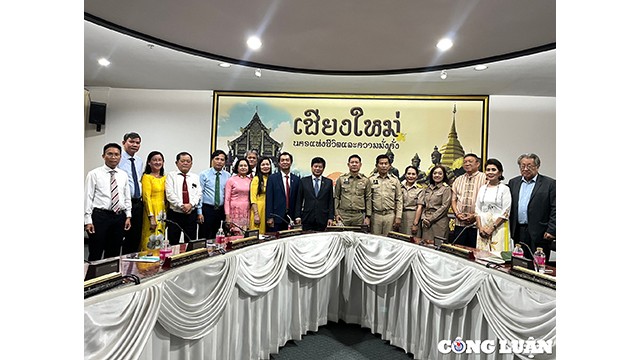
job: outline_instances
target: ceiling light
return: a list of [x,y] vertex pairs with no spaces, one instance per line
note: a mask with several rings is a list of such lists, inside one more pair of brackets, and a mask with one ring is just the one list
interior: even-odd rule
[[442,38],[437,44],[437,48],[441,50],[441,51],[445,51],[451,48],[453,44],[452,40],[451,40],[447,38]]
[[98,61],[99,64],[103,66],[107,66],[110,65],[110,61],[109,61],[105,58],[100,58]]
[[257,50],[261,48],[262,44],[261,40],[256,36],[251,36],[247,41],[247,45],[250,49],[255,50]]
[[259,78],[260,78],[262,74],[261,73],[261,69],[256,69],[255,72],[255,76]]
[[220,63],[219,62],[219,66],[224,68],[228,68],[232,65],[231,64],[224,62]]
[[478,65],[474,67],[474,70],[478,71],[482,71],[487,69],[489,67],[485,65]]
[[447,74],[446,70],[442,70],[440,76],[441,79],[444,80],[447,78]]

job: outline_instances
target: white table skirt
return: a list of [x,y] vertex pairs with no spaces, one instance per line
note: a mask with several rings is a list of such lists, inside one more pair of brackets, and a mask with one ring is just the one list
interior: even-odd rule
[[[345,232],[312,234],[272,241],[181,267],[137,285],[120,288],[85,300],[85,359],[203,359],[267,359],[290,339],[298,339],[330,321],[342,320],[370,328],[394,345],[414,354],[415,359],[459,359],[460,355],[438,353],[437,342],[457,338],[482,340],[527,339],[553,340],[555,354],[556,318],[555,291],[431,249],[375,235]],[[481,356],[487,359],[513,359],[515,355],[495,353]],[[553,359],[555,355],[537,354],[534,359]],[[467,358],[482,358],[473,354]]]

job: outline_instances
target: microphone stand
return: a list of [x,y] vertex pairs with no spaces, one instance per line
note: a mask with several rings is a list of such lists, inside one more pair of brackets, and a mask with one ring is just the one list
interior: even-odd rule
[[454,245],[456,242],[467,229],[472,227],[476,227],[476,223],[465,226],[452,242],[451,245]]
[[165,218],[165,219],[160,220],[166,222],[167,222],[171,224],[176,225],[189,242],[191,242],[192,241],[184,230],[175,222],[171,220]]
[[236,228],[240,230],[243,235],[244,238],[246,232],[247,231],[236,224],[232,222],[229,222],[225,221],[228,225],[229,223],[230,230],[229,228],[230,232],[232,228]]
[[[270,216],[272,217],[274,216],[282,220],[283,222],[287,223],[287,219],[286,219],[282,217],[277,214],[273,213],[271,213]],[[289,226],[289,230],[295,226],[295,225],[294,221],[287,215],[287,217],[289,217],[289,221],[288,222]]]
[[531,249],[526,243],[522,242],[518,243],[526,247],[528,251],[531,256],[531,258],[533,262],[535,270],[537,273],[539,270],[538,265],[536,262],[535,258]]

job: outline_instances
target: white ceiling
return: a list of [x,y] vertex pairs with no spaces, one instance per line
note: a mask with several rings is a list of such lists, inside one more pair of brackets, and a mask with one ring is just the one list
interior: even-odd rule
[[[123,88],[338,93],[464,95],[503,95],[556,96],[555,1],[508,2],[496,0],[385,1],[327,0],[321,2],[308,0],[253,1],[153,0],[114,0],[109,2],[85,1],[84,70],[85,86]],[[259,51],[250,52],[244,43],[249,34],[260,34],[264,45]],[[435,42],[444,35],[454,39],[454,47],[443,54],[435,48]],[[112,62],[107,68],[98,65],[97,60],[103,56]],[[490,67],[484,71],[473,71],[474,64],[485,64]],[[233,63],[231,69],[218,67],[221,60]],[[441,69],[447,69],[447,80],[439,79]],[[262,68],[262,78],[253,75],[256,68]]]

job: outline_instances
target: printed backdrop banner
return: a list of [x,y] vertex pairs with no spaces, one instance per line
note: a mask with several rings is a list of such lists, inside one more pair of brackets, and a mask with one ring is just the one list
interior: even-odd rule
[[340,174],[348,171],[347,164],[349,155],[358,154],[362,159],[361,173],[368,175],[374,172],[376,156],[386,153],[392,157],[393,165],[402,176],[407,165],[418,165],[420,170],[428,173],[434,163],[441,163],[456,175],[462,172],[462,158],[465,153],[474,153],[485,159],[487,152],[488,96],[403,96],[363,95],[221,92],[215,91],[212,125],[212,150],[221,149],[228,153],[228,168],[249,149],[255,149],[263,156],[271,158],[275,164],[280,152],[288,152],[294,156],[292,171],[303,176],[310,175],[311,159],[317,156],[323,157],[327,163],[324,175],[335,180]]

